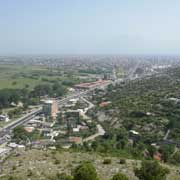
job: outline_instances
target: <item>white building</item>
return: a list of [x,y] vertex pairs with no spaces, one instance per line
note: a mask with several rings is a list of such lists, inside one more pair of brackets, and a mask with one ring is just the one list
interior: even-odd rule
[[9,121],[9,117],[6,115],[0,115],[0,121],[4,121],[8,122]]

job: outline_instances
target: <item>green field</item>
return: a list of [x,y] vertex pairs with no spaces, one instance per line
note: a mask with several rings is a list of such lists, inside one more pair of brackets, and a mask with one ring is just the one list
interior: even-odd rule
[[0,89],[7,88],[12,88],[14,89],[27,87],[31,89],[35,86],[42,83],[51,83],[51,81],[56,80],[60,81],[64,79],[66,79],[59,74],[61,73],[57,71],[53,71],[44,67],[44,68],[33,66],[28,66],[10,65],[0,65]]

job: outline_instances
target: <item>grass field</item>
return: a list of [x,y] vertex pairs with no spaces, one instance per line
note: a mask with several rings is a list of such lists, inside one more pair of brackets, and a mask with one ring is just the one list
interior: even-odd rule
[[48,83],[52,80],[60,80],[60,81],[64,79],[64,77],[60,76],[59,76],[57,72],[52,72],[50,69],[37,67],[35,66],[31,66],[7,65],[0,65],[0,89],[7,88],[23,88],[27,86],[31,89],[35,86],[42,83]]

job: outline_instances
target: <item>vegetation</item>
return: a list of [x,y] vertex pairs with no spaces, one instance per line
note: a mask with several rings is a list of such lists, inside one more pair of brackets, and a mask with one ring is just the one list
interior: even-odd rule
[[[96,106],[96,108],[88,112],[88,115],[100,122],[106,131],[105,135],[98,139],[96,143],[92,143],[92,148],[97,152],[112,154],[118,156],[131,157],[141,159],[153,159],[155,154],[160,153],[159,160],[170,163],[175,161],[174,156],[178,156],[179,150],[172,157],[171,155],[176,151],[175,146],[167,143],[163,140],[168,130],[170,131],[167,138],[173,140],[173,144],[178,144],[180,139],[180,120],[179,122],[180,116],[180,96],[179,92],[180,84],[179,80],[180,78],[180,68],[174,68],[160,74],[128,82],[114,86],[109,86],[107,92],[103,93],[100,91],[96,91],[96,95],[91,99]],[[108,106],[102,107],[99,106],[102,100],[111,102]],[[151,146],[151,144],[159,144],[160,148]],[[130,133],[133,129],[137,134]]]
[[103,164],[111,164],[111,159],[104,159]]
[[166,179],[166,175],[170,172],[169,171],[168,169],[163,167],[156,161],[143,161],[142,163],[142,167],[139,169],[135,169],[135,175],[141,180],[164,180]]
[[73,180],[98,180],[96,169],[94,167],[90,162],[84,162],[76,168],[74,172],[74,176]]
[[114,175],[112,179],[110,180],[128,180],[128,177],[125,175],[121,173],[117,173],[119,174]]
[[17,126],[17,127],[13,129],[13,140],[17,143],[23,143],[39,139],[40,135],[40,134],[38,130],[35,130],[31,132],[27,132],[24,128],[23,126]]

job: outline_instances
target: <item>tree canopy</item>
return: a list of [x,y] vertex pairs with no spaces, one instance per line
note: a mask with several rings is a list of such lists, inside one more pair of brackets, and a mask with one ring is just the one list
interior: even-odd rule
[[125,175],[121,173],[117,173],[119,174],[115,174],[112,178],[111,180],[128,180],[128,177]]
[[156,161],[144,161],[143,160],[142,165],[140,169],[135,169],[135,175],[141,180],[164,180],[166,179],[166,175],[170,172],[169,171],[168,169],[163,167]]
[[76,168],[74,172],[74,176],[73,180],[98,180],[97,173],[95,167],[89,162],[84,162]]

